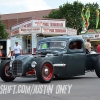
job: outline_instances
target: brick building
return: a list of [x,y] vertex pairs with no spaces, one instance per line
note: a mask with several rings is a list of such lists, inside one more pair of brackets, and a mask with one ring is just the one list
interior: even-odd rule
[[17,24],[25,21],[30,19],[31,18],[43,18],[43,16],[47,16],[53,9],[48,9],[50,10],[44,10],[36,11],[26,12],[18,13],[6,14],[2,14],[1,17],[2,23],[6,25],[6,29],[9,34],[10,32],[10,27]]

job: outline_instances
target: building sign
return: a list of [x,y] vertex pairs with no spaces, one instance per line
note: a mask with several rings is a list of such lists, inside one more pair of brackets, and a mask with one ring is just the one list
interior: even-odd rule
[[58,27],[65,27],[65,20],[55,20],[57,19],[53,20],[38,20],[32,19],[34,20],[27,21],[17,25],[14,26],[10,29],[12,30],[22,27],[32,27],[41,26],[45,26]]
[[42,26],[55,27],[65,27],[65,19],[64,21],[56,20],[33,20],[33,26]]
[[67,34],[70,35],[77,35],[77,30],[76,29],[68,28],[67,29]]
[[20,28],[20,30],[19,34],[30,34],[30,32],[33,33],[37,33],[46,34],[50,34],[48,33],[53,34],[51,33],[56,34],[58,34],[56,33],[61,34],[67,34],[67,28],[63,28],[55,27],[40,27],[42,26],[38,27],[26,28],[24,27]]
[[100,38],[100,34],[95,34],[95,38]]
[[[42,30],[44,34],[45,33],[48,31],[50,34],[50,32],[53,33],[61,33],[59,32],[64,33],[66,33],[66,29],[61,29],[61,28],[65,28],[65,20],[61,20],[57,19],[53,20],[49,20],[45,19],[46,20],[42,19],[40,20],[38,19],[32,19],[32,20],[24,22],[20,24],[16,25],[11,28],[11,35],[17,35],[18,33],[23,34],[27,34],[25,33],[31,34],[27,32],[41,33],[42,33]],[[42,27],[49,27],[49,28],[40,28]],[[55,30],[54,28],[52,28],[50,29],[50,27],[54,27],[55,27]],[[57,27],[58,27],[60,28],[56,28]]]
[[13,30],[11,33],[11,36],[18,35],[19,33],[19,29],[15,29],[17,30]]
[[86,33],[89,34],[87,33],[92,34],[98,33],[96,31],[96,30],[93,29],[89,29],[89,31],[88,29]]
[[53,34],[51,33],[56,34],[67,34],[67,29],[65,28],[53,27],[43,27],[42,30],[42,34]]
[[82,35],[83,37],[84,38],[89,38],[93,39],[100,38],[100,34],[86,34]]
[[20,30],[20,32],[18,33],[23,34],[30,34],[30,32],[33,33],[31,32],[36,33],[41,33],[41,27],[26,27],[28,28],[24,27],[21,27]]

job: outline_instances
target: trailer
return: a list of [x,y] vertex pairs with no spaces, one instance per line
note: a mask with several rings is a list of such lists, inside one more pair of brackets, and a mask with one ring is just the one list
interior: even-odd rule
[[0,64],[3,60],[7,59],[10,59],[10,56],[7,57],[7,56],[9,53],[9,47],[11,47],[11,40],[9,39],[1,39],[0,42],[0,46],[4,47],[3,48],[3,50],[6,54],[6,56],[1,56],[0,59]]

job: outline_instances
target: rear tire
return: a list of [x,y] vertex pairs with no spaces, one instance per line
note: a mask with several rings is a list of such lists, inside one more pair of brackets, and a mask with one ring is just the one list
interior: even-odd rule
[[40,63],[36,68],[36,73],[37,79],[40,81],[38,82],[45,83],[50,83],[53,78],[54,72],[53,67],[51,62],[47,61],[44,61]]
[[100,78],[100,56],[97,56],[96,61],[95,71],[97,76]]
[[0,66],[1,68],[0,69],[1,79],[6,82],[10,82],[14,80],[15,78],[8,74],[9,67],[10,61],[6,60],[8,61],[4,61]]

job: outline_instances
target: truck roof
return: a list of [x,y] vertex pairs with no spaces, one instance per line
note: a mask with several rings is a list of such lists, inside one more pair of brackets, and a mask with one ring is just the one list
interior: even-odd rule
[[40,40],[40,42],[44,41],[57,40],[63,40],[76,39],[82,39],[83,41],[83,38],[77,35],[78,36],[56,36],[44,38]]

